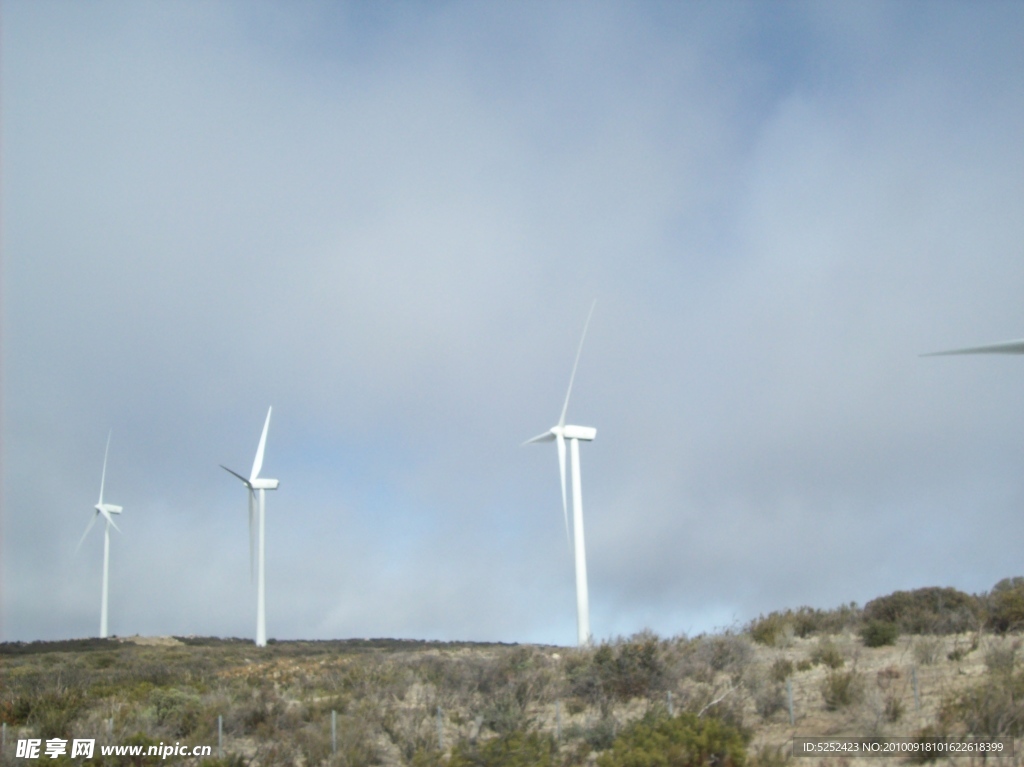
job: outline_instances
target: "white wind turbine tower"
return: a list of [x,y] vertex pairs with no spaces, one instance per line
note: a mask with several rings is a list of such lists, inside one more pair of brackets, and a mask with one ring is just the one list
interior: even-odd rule
[[569,439],[572,461],[573,519],[573,530],[577,604],[578,645],[582,647],[591,644],[589,607],[580,474],[579,441],[592,441],[596,436],[596,428],[566,424],[566,415],[575,375],[590,319],[597,301],[592,304],[586,321],[574,364],[566,396],[558,423],[546,432],[529,440],[523,444],[556,441],[557,445],[560,472],[563,507],[567,539],[569,534],[566,489],[566,450],[565,441]]
[[121,514],[123,509],[119,506],[103,502],[103,497],[107,460],[111,436],[109,432],[105,451],[103,467],[101,477],[101,484],[98,503],[94,506],[95,512],[85,530],[76,550],[80,549],[86,537],[95,523],[97,518],[102,515],[105,520],[103,570],[100,627],[100,638],[108,638],[108,602],[110,526],[121,532],[113,520],[112,514]]
[[223,465],[221,467],[242,481],[249,492],[249,527],[250,549],[250,571],[252,567],[253,551],[253,519],[255,510],[256,492],[258,490],[258,544],[257,567],[257,624],[255,644],[259,647],[266,647],[265,592],[265,490],[277,490],[280,480],[259,477],[263,462],[266,441],[272,408],[268,412],[250,475],[246,478]]

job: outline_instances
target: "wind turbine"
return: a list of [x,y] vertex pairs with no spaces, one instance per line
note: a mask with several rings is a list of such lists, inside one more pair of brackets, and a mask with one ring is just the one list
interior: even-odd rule
[[76,550],[80,549],[86,537],[95,523],[97,518],[102,515],[105,519],[103,569],[100,627],[100,638],[108,638],[108,602],[110,527],[120,531],[113,519],[112,514],[121,514],[123,509],[119,506],[103,502],[103,496],[105,481],[105,475],[111,435],[108,431],[108,440],[107,440],[101,477],[101,484],[98,503],[94,506],[95,512],[85,530]]
[[[266,439],[272,410],[272,406],[268,411],[251,472],[247,478],[221,464],[221,467],[242,481],[249,493],[250,574],[252,570],[253,550],[253,527],[254,515],[258,509],[258,545],[257,566],[257,624],[255,644],[259,647],[266,647],[265,594],[265,491],[278,489],[279,480],[259,477],[263,462]],[[258,491],[258,507],[256,506],[256,491]]]
[[546,432],[529,440],[525,444],[555,441],[557,445],[560,472],[563,507],[567,539],[569,534],[566,488],[566,440],[569,440],[572,463],[573,523],[577,604],[578,645],[582,647],[591,644],[589,607],[580,474],[579,441],[593,441],[596,436],[596,428],[566,424],[566,415],[574,379],[587,330],[596,301],[592,305],[586,321],[574,364],[565,400],[557,424]]
[[1024,339],[1016,340],[985,345],[976,347],[972,347],[936,352],[920,355],[923,357],[973,354],[1024,354]]

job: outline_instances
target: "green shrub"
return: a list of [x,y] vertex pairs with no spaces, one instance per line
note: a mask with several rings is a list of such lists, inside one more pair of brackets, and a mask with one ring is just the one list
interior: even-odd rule
[[500,735],[509,734],[515,731],[526,729],[530,722],[527,712],[528,699],[523,694],[523,688],[510,686],[501,690],[489,698],[482,714],[482,724]]
[[832,711],[847,707],[859,702],[863,699],[864,691],[863,679],[855,670],[841,671],[837,669],[831,669],[827,674],[822,684],[821,691],[826,709]]
[[603,751],[611,747],[617,735],[617,723],[613,717],[609,716],[600,719],[584,727],[579,729],[577,737],[581,738],[588,748],[597,751]]
[[771,647],[778,646],[779,642],[784,638],[787,630],[791,625],[781,613],[773,612],[766,616],[762,615],[752,621],[747,627],[747,632],[755,643]]
[[652,634],[640,634],[619,645],[610,681],[611,690],[618,699],[623,700],[646,696],[661,689],[665,671],[663,662],[660,656],[658,639]]
[[659,640],[652,633],[642,633],[625,640],[620,640],[615,643],[603,643],[592,652],[583,652],[571,655],[564,666],[570,694],[592,704],[606,708],[611,701],[626,701],[638,697],[647,697],[665,689],[666,669]]
[[574,715],[579,714],[585,711],[587,706],[585,701],[577,697],[571,697],[566,702],[566,709],[569,715]]
[[896,624],[901,632],[909,634],[949,634],[966,632],[977,626],[982,612],[982,604],[979,598],[953,588],[926,587],[910,591],[900,591],[872,600],[865,605],[862,616],[866,622],[878,621]]
[[741,676],[754,658],[754,650],[746,636],[727,633],[715,636],[703,636],[694,641],[689,661],[692,671],[697,671],[696,676],[711,679],[715,673],[722,672],[735,676]]
[[71,732],[71,724],[85,705],[84,697],[76,690],[60,689],[54,692],[43,693],[28,700],[26,724],[35,730],[36,736],[43,739],[56,738],[68,738]]
[[804,606],[794,611],[788,609],[783,612],[773,612],[753,620],[745,629],[753,641],[768,646],[780,646],[788,637],[795,636],[803,638],[816,634],[836,634],[857,624],[861,619],[861,612],[854,602],[832,610],[825,610]]
[[611,749],[597,758],[598,767],[704,767],[709,764],[718,767],[746,767],[746,740],[739,730],[713,717],[701,718],[691,713],[684,713],[672,718],[649,715],[627,727],[615,741]]
[[836,669],[840,668],[844,665],[845,660],[837,645],[829,639],[821,639],[818,643],[815,649],[811,652],[810,659],[813,664],[821,664],[831,669]]
[[896,723],[901,720],[905,711],[905,705],[902,699],[894,694],[890,694],[885,697],[884,701],[883,714],[886,720],[891,723]]
[[1019,629],[1024,626],[1024,578],[1020,577],[1002,579],[994,586],[987,599],[988,614],[987,619],[987,624],[990,629],[1000,632],[1005,632]]
[[165,728],[175,737],[186,737],[194,733],[200,723],[203,711],[201,701],[197,695],[178,689],[165,689],[161,688],[153,691],[150,696],[150,700],[154,708],[157,724]]
[[770,670],[770,677],[777,682],[783,682],[794,674],[794,665],[792,661],[786,658],[778,658],[773,663]]
[[564,667],[569,694],[587,705],[595,705],[601,703],[608,695],[602,673],[614,660],[613,652],[609,645],[603,644],[594,651],[583,650],[569,654],[565,662]]
[[860,636],[863,642],[866,647],[878,647],[890,645],[894,645],[899,635],[899,629],[896,623],[878,620],[870,620],[860,629]]
[[21,726],[25,724],[30,713],[31,713],[32,697],[23,693],[12,701],[4,701],[0,706],[0,721],[9,725]]
[[766,720],[770,718],[777,712],[783,709],[786,704],[784,685],[780,682],[768,680],[752,689],[755,709],[762,719]]
[[422,747],[416,750],[411,756],[408,761],[409,767],[444,767],[445,763],[442,752],[438,751],[436,746],[432,748],[428,747]]
[[448,763],[449,767],[554,767],[561,764],[556,743],[552,737],[534,732],[528,733],[517,731],[487,741],[481,744],[459,743],[455,748]]

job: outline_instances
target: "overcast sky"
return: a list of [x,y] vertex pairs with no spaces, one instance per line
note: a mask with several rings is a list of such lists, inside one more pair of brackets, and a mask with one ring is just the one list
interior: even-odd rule
[[7,2],[2,5],[2,604],[0,639],[31,641],[98,634],[103,536],[100,524],[74,552],[96,504],[107,432],[112,430],[105,500],[125,507],[111,545],[110,631],[114,634],[255,636],[255,587],[250,583],[245,489],[217,465],[248,473],[268,406],[274,406],[263,473],[282,482],[267,498],[267,635],[281,639],[382,637],[575,643],[574,569],[564,533],[555,445],[520,445],[557,422],[587,310],[597,300],[569,405],[569,422],[597,427],[597,441],[580,445],[593,632],[599,640],[650,628],[666,636],[734,627],[772,609],[863,602],[898,589],[945,585],[977,593],[1024,569],[1024,357],[919,357],[920,352],[1024,337],[1024,5],[1018,2],[652,3]]

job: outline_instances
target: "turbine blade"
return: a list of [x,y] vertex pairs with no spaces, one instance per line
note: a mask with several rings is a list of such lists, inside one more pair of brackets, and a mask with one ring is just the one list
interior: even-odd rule
[[920,355],[922,357],[973,354],[1024,354],[1024,339],[1010,341],[966,348],[929,353]]
[[108,524],[112,526],[116,530],[120,533],[122,532],[116,524],[113,519],[108,510],[104,509],[102,513],[106,520]]
[[576,372],[587,330],[594,309],[596,305],[596,298],[592,303],[584,328],[574,364],[565,400],[558,423],[559,426],[564,426],[569,401]]
[[254,521],[255,517],[255,493],[250,487],[249,496],[248,518],[249,538],[250,568],[250,577],[252,583],[255,579],[255,553],[256,545]]
[[272,409],[272,406],[268,411],[258,448],[254,461],[250,478],[250,482],[254,480],[258,477],[262,467],[264,456],[265,446]]
[[569,530],[567,510],[566,477],[566,449],[564,436],[559,432],[557,435],[557,445],[560,471],[563,511],[567,541],[571,551],[572,548]]
[[80,549],[84,541],[88,534],[91,530],[94,525],[99,512],[97,511],[92,517],[87,526],[75,550],[76,554]]
[[108,431],[108,439],[106,445],[102,472],[101,477],[101,486],[99,496],[98,504],[102,505],[103,501],[103,496],[105,481],[105,474],[112,430]]
[[234,476],[243,482],[246,486],[251,488],[251,483],[247,478],[228,468],[226,466],[220,465],[220,467]]
[[549,431],[528,440],[521,444],[524,445],[541,442],[549,442],[555,439],[555,436],[553,432],[549,430]]

